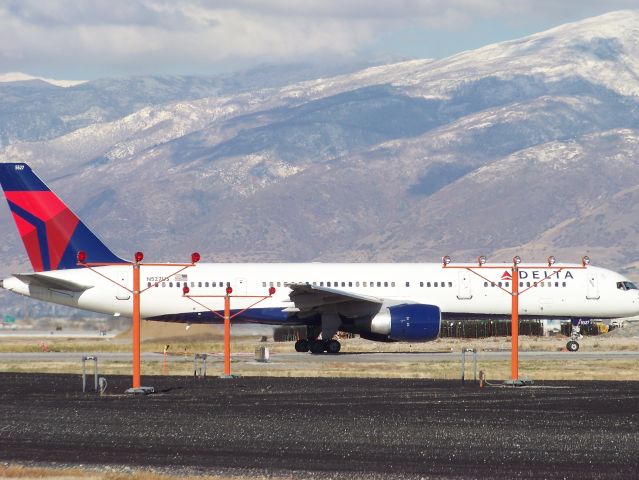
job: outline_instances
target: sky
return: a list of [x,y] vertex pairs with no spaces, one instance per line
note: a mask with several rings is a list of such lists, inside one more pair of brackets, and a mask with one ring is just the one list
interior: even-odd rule
[[261,64],[293,63],[302,61],[343,63],[353,61],[373,63],[412,58],[440,58],[496,42],[518,38],[566,23],[616,10],[639,7],[638,0],[417,0],[52,0],[0,0],[0,73],[21,72],[50,78],[91,80],[96,78],[147,74],[206,75],[248,68]]

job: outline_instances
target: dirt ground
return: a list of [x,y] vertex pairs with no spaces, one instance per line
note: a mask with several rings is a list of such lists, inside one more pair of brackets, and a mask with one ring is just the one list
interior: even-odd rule
[[81,394],[78,375],[0,374],[0,460],[4,466],[3,477],[18,466],[80,468],[94,478],[106,472],[160,474],[177,477],[196,475],[244,478],[635,478],[639,463],[639,382],[538,382],[528,388],[480,387],[471,382],[406,379],[286,378],[247,377],[236,379],[168,377],[143,377],[143,384],[152,383],[158,393],[144,397],[123,395],[131,377],[109,377],[109,395]]

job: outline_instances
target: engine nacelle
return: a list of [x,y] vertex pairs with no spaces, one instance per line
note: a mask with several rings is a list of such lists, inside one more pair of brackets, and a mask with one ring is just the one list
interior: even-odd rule
[[435,340],[439,335],[441,319],[441,312],[438,306],[425,304],[402,304],[383,306],[379,313],[372,319],[371,326],[371,334],[384,335],[391,341],[407,341],[411,342]]

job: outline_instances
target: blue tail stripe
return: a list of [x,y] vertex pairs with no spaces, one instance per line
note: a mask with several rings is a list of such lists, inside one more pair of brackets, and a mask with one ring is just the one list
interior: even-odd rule
[[27,211],[10,201],[8,201],[9,206],[11,211],[35,227],[36,229],[39,245],[40,253],[44,270],[51,270],[48,242],[45,222],[41,220]]
[[27,164],[21,163],[0,163],[0,183],[4,191],[48,191],[49,189],[33,172],[31,168]]
[[87,252],[87,262],[110,263],[124,263],[126,262],[114,254],[80,221],[77,226],[65,250],[57,268],[60,269],[67,269],[78,268],[77,263],[77,252],[81,250]]

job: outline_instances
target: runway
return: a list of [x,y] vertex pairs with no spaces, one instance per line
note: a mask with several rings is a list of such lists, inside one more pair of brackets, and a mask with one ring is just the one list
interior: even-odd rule
[[480,388],[473,382],[394,379],[279,378],[253,377],[197,380],[185,377],[143,377],[143,385],[153,385],[158,393],[143,398],[122,395],[131,378],[110,376],[107,396],[80,393],[77,375],[0,374],[0,461],[34,465],[136,468],[182,476],[194,474],[276,478],[375,478],[635,478],[638,467],[637,436],[639,429],[639,382],[546,382],[519,388]]
[[[360,363],[381,362],[385,363],[416,362],[434,362],[449,361],[459,362],[461,356],[460,352],[431,352],[393,353],[389,352],[341,353],[336,355],[322,354],[318,355],[295,353],[270,353],[269,363],[284,365],[288,364],[333,362]],[[101,361],[111,361],[122,362],[131,361],[131,353],[121,352],[94,353],[90,352],[42,352],[10,353],[2,352],[0,356],[0,362],[17,362],[80,361],[82,356],[97,355]],[[550,351],[519,351],[519,359],[544,360],[617,360],[623,359],[632,360],[639,360],[639,351],[596,351],[572,352]],[[511,356],[510,351],[479,351],[477,355],[478,360],[509,360]],[[163,362],[163,354],[159,352],[142,352],[141,360],[147,362]],[[254,353],[232,353],[232,360],[238,362],[254,361]],[[193,359],[192,355],[169,354],[166,362],[182,362]],[[223,352],[207,352],[212,360],[223,358]],[[467,362],[473,354],[467,353]]]

